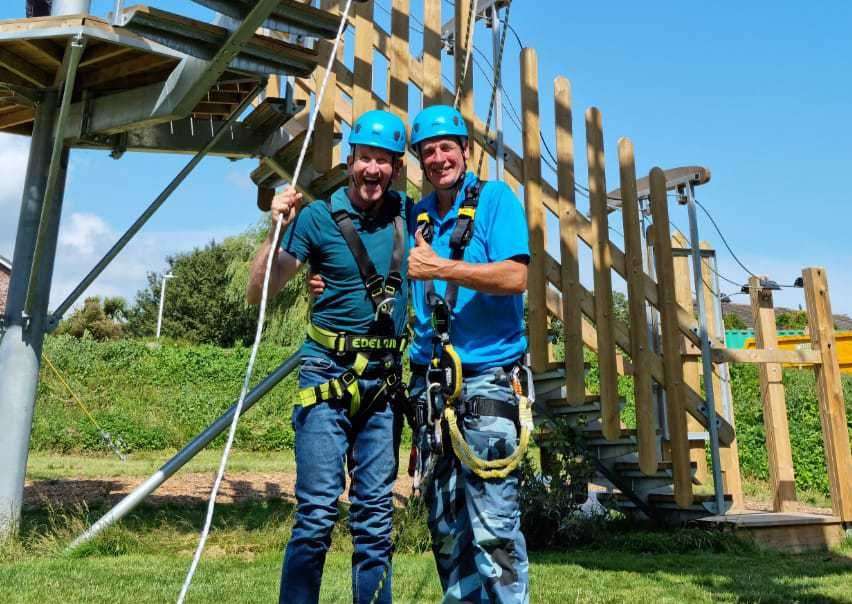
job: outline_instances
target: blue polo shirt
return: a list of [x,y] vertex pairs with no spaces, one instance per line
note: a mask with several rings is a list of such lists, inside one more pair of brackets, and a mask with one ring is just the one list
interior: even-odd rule
[[[523,355],[526,350],[523,316],[523,295],[494,295],[479,292],[459,286],[457,301],[452,314],[450,338],[465,367],[475,370],[509,364]],[[523,205],[508,186],[503,182],[489,181],[482,187],[476,212],[472,239],[464,251],[463,260],[470,263],[490,263],[513,259],[529,262],[528,232]],[[413,248],[417,216],[424,211],[428,213],[433,224],[434,236],[432,247],[439,256],[450,258],[450,239],[455,226],[459,208],[464,199],[464,190],[477,179],[472,172],[468,172],[462,187],[450,211],[442,218],[438,216],[436,195],[432,193],[420,201],[408,214],[409,244]],[[425,299],[425,281],[411,281],[413,306],[415,315],[413,343],[410,348],[410,358],[413,363],[426,364],[431,359],[433,332],[431,325],[431,314]],[[447,282],[434,281],[435,292],[444,297]]]
[[[303,263],[310,263],[312,271],[320,274],[325,282],[325,290],[314,302],[311,321],[324,329],[360,334],[367,333],[373,321],[374,308],[362,280],[355,258],[332,217],[332,211],[344,210],[348,212],[359,235],[379,274],[385,278],[389,271],[393,247],[394,231],[393,218],[396,204],[386,200],[375,216],[368,216],[353,206],[348,196],[346,187],[341,187],[331,195],[331,211],[325,201],[316,201],[302,209],[283,237],[282,248]],[[407,245],[400,270],[403,280],[394,311],[396,334],[401,334],[407,319]],[[302,352],[309,356],[324,356],[328,350],[307,338]],[[405,222],[406,203],[404,196],[400,211]],[[403,245],[407,243],[407,237],[403,237]]]

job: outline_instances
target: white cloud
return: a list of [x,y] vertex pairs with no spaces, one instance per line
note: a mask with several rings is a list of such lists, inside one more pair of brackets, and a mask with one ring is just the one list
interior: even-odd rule
[[11,258],[17,224],[29,149],[29,139],[25,137],[6,134],[0,134],[0,166],[2,166],[3,176],[0,180],[0,254]]
[[88,213],[73,213],[61,226],[59,236],[60,253],[65,252],[80,255],[91,255],[105,240],[114,238],[112,230],[106,222],[97,215]]

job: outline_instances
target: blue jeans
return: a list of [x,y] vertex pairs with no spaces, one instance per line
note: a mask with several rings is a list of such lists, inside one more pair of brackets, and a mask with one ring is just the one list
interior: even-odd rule
[[[347,468],[351,479],[349,521],[354,547],[352,559],[352,587],[354,603],[370,603],[382,583],[377,603],[391,603],[392,583],[392,488],[397,473],[399,439],[401,424],[387,399],[381,397],[365,410],[365,406],[383,382],[379,379],[361,379],[360,383],[362,396],[362,410],[350,418],[347,404],[342,401],[323,402],[306,407],[295,406],[292,414],[297,469],[296,490],[297,505],[294,525],[284,558],[279,603],[318,603],[324,561],[331,542],[331,533],[338,516],[338,500],[345,486],[345,472]],[[304,357],[300,369],[300,387],[310,387],[338,376],[345,368],[330,358]]]
[[[437,569],[444,593],[443,604],[467,602],[475,604],[499,603],[527,604],[529,600],[528,575],[528,561],[525,540],[520,528],[520,518],[517,471],[504,478],[482,479],[461,463],[452,451],[448,433],[443,433],[444,454],[437,460],[432,480],[424,493],[429,509],[428,521]],[[463,419],[463,432],[466,441],[479,457],[490,460],[504,458],[517,448],[517,430],[513,421],[500,417],[467,417]],[[500,367],[464,379],[462,400],[481,397],[512,402],[517,400],[507,375]],[[417,440],[420,454],[419,467],[425,469],[429,455],[427,426],[418,431]],[[425,400],[425,380],[423,375],[413,375],[410,385],[410,397]],[[439,398],[438,407],[443,409],[443,403]]]

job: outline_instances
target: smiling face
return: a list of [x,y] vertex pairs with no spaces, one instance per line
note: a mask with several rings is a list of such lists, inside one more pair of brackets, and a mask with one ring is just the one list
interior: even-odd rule
[[350,195],[352,201],[363,208],[369,207],[381,200],[401,166],[401,159],[385,149],[363,145],[355,145],[348,159],[348,163],[350,183]]
[[432,138],[420,144],[420,158],[426,176],[432,186],[439,190],[451,189],[463,176],[466,168],[466,163],[469,159],[469,153],[467,144],[457,137]]

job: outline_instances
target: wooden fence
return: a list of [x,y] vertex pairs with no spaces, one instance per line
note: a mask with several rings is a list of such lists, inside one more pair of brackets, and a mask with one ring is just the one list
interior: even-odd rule
[[[519,92],[521,102],[522,152],[505,147],[505,181],[518,192],[522,185],[531,246],[528,286],[529,348],[535,373],[565,367],[566,405],[582,404],[586,399],[583,372],[584,347],[598,357],[603,436],[613,441],[622,431],[617,385],[619,375],[632,375],[640,469],[647,474],[655,473],[660,461],[671,461],[676,502],[687,507],[693,499],[692,464],[699,461],[699,479],[710,473],[702,469],[705,444],[691,445],[689,435],[708,429],[700,359],[700,344],[692,301],[702,295],[708,312],[714,371],[709,384],[716,396],[724,487],[737,508],[743,505],[733,410],[728,394],[726,362],[759,363],[774,509],[782,512],[796,499],[780,363],[811,364],[815,370],[834,514],[852,523],[852,464],[825,270],[816,267],[802,270],[812,349],[805,351],[777,350],[771,294],[753,280],[750,287],[759,350],[725,350],[723,333],[717,328],[716,292],[709,286],[694,292],[684,254],[685,238],[671,229],[665,172],[655,167],[642,182],[648,194],[638,195],[634,145],[626,138],[618,139],[618,196],[607,194],[603,113],[593,106],[584,112],[590,215],[578,211],[574,192],[581,179],[576,175],[571,83],[561,76],[553,84],[557,173],[555,185],[542,176],[540,93],[536,50],[526,47],[521,51],[519,87],[504,85]],[[358,4],[351,24],[354,28],[353,65],[346,66],[342,49],[329,85],[337,89],[322,102],[313,147],[313,168],[320,173],[330,171],[340,159],[334,149],[335,135],[356,116],[373,108],[389,108],[406,122],[419,108],[409,106],[409,89],[414,86],[422,96],[424,105],[453,102],[454,93],[441,82],[441,22],[448,17],[440,0],[424,0],[421,26],[413,29],[409,0],[392,0],[390,33],[375,24],[373,3]],[[495,136],[474,113],[474,63],[470,63],[462,87],[460,108],[473,135],[473,163],[483,153],[495,157]],[[463,73],[469,0],[455,0],[454,63],[457,82]],[[613,272],[626,282],[629,321],[625,323],[613,314]],[[376,51],[388,61],[387,103],[375,95],[373,58]],[[580,244],[590,247],[595,281],[591,292],[580,281]],[[548,327],[552,318],[560,319],[563,331],[561,361],[548,344]],[[548,253],[547,226],[551,214],[559,224],[559,259]],[[319,68],[312,79],[297,80],[299,94],[307,100],[325,74]],[[404,179],[419,188],[425,186],[416,161],[408,161]],[[621,213],[623,251],[608,236],[617,211]],[[413,57],[408,44],[412,35],[422,35],[422,57]],[[641,231],[641,210],[648,203],[652,225],[647,234]],[[324,9],[340,10],[335,0],[321,0]],[[664,395],[666,413],[658,414],[657,398]],[[706,256],[701,271],[709,277],[711,267]],[[330,43],[322,42],[320,53],[330,53]]]

